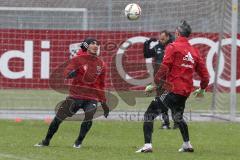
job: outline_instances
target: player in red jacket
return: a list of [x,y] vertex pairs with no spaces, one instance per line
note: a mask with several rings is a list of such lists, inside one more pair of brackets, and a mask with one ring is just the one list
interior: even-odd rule
[[43,146],[48,146],[53,136],[57,131],[59,127],[63,120],[74,115],[81,107],[84,110],[85,116],[83,121],[81,125],[80,133],[73,146],[75,148],[80,148],[83,140],[90,129],[92,125],[92,120],[95,113],[97,109],[97,103],[100,102],[104,111],[104,115],[107,119],[109,113],[109,109],[106,103],[104,88],[105,72],[105,63],[98,57],[98,53],[99,45],[97,40],[93,38],[86,38],[82,43],[81,47],[85,54],[79,54],[75,56],[68,62],[64,71],[64,77],[67,79],[73,79],[69,88],[69,96],[62,102],[61,102],[57,111],[56,115],[50,125],[46,136],[44,140],[34,146],[40,147]]
[[193,89],[193,75],[196,70],[201,79],[200,88],[195,91],[196,96],[203,96],[205,88],[208,86],[209,80],[209,75],[206,66],[197,49],[190,45],[187,38],[191,33],[191,28],[189,24],[185,21],[181,21],[181,24],[177,27],[175,32],[176,40],[172,43],[167,46],[165,54],[163,60],[162,64],[155,76],[155,81],[156,87],[151,85],[144,91],[150,92],[160,84],[166,88],[165,92],[159,97],[155,99],[160,105],[154,108],[150,106],[147,110],[144,115],[144,124],[143,128],[144,132],[145,145],[140,149],[135,152],[152,152],[152,141],[153,123],[154,119],[158,116],[165,107],[169,108],[172,110],[174,121],[178,123],[181,134],[184,142],[182,146],[179,150],[179,152],[194,152],[192,145],[190,144],[188,128],[187,124],[183,118],[183,115],[186,101]]

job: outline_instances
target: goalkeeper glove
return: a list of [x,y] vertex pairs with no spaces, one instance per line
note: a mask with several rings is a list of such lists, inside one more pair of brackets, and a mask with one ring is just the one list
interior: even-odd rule
[[205,91],[205,89],[203,89],[200,88],[196,89],[193,93],[193,95],[196,97],[200,97],[198,98],[204,97]]
[[79,69],[75,69],[77,70],[72,70],[72,71],[68,73],[68,77],[66,78],[73,78],[77,76],[77,73]]
[[146,86],[145,89],[145,93],[148,97],[150,94],[151,92],[152,94],[152,91],[156,88],[151,84],[150,84]]
[[155,38],[150,38],[150,39],[145,41],[144,44],[144,46],[150,46],[148,45],[152,42],[156,42],[158,40]]
[[107,118],[109,114],[110,111],[108,105],[107,106],[106,102],[102,102],[101,105],[103,109],[104,113],[104,117]]

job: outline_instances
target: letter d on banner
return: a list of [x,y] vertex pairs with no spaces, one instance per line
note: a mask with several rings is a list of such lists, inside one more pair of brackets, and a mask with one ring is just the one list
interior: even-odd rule
[[[24,52],[17,50],[13,50],[3,53],[0,59],[0,70],[3,76],[10,79],[27,78],[32,78],[33,76],[33,41],[25,41],[24,44]],[[23,59],[24,63],[24,65],[23,70],[18,72],[14,72],[9,69],[8,63],[11,58],[19,58]]]

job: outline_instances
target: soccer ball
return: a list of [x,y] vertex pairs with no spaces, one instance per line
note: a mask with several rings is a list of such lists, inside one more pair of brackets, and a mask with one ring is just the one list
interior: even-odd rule
[[141,13],[141,9],[139,5],[135,3],[130,3],[132,4],[128,4],[125,8],[124,13],[125,11],[125,16],[130,20],[136,20],[140,17]]

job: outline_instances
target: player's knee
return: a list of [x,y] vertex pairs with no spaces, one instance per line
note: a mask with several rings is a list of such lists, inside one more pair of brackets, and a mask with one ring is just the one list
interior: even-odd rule
[[56,117],[60,120],[62,121],[66,119],[68,116],[69,115],[65,114],[66,113],[62,111],[58,111],[56,114]]
[[85,121],[92,121],[93,119],[93,115],[87,115],[85,114],[84,122]]
[[86,126],[91,126],[93,121],[94,120],[90,118],[86,118],[86,116],[83,121],[83,124],[84,122]]
[[63,120],[56,116],[55,116],[51,123],[54,125],[58,125],[62,123]]
[[179,123],[183,121],[184,121],[183,116],[181,113],[177,113],[173,115],[173,118],[174,122],[178,124]]
[[93,118],[96,111],[96,108],[92,108],[85,111],[85,116],[84,120],[87,121],[91,121]]
[[156,116],[157,118],[157,114],[155,113],[151,113],[145,112],[144,117],[144,122],[149,122],[154,120],[155,118]]

